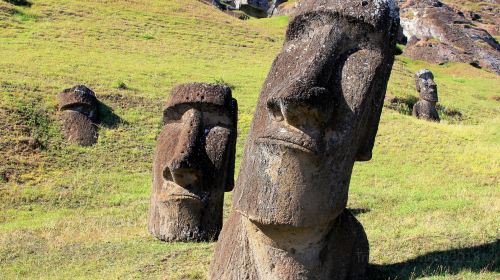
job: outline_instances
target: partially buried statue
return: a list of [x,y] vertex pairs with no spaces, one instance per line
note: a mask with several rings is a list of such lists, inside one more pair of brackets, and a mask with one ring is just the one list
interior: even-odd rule
[[370,161],[378,127],[387,85],[394,59],[395,41],[399,25],[398,12],[393,1],[311,0],[302,2],[298,13],[289,24],[283,49],[274,61],[260,96],[247,142],[237,184],[233,196],[233,210],[221,233],[210,269],[210,279],[257,279],[261,280],[286,279],[365,279],[369,249],[367,237],[362,226],[346,208],[350,180],[354,161]]
[[228,87],[216,84],[192,83],[180,85],[174,88],[167,103],[163,119],[164,125],[158,138],[153,170],[153,182],[148,227],[151,234],[164,241],[216,241],[222,227],[223,201],[225,191],[231,191],[234,185],[235,150],[237,131],[237,101],[232,98],[231,91]]
[[98,136],[97,123],[99,122],[98,109],[98,101],[94,92],[85,86],[83,85],[77,85],[58,94],[59,111],[62,111],[62,116],[63,126],[62,130],[65,137],[68,141],[83,146],[89,146],[93,145],[97,142]]
[[434,81],[434,77],[431,71],[424,69],[417,72],[415,76],[416,84],[417,91],[419,92],[420,100],[414,105],[412,115],[420,119],[439,122],[440,118],[436,106],[438,99],[437,86]]

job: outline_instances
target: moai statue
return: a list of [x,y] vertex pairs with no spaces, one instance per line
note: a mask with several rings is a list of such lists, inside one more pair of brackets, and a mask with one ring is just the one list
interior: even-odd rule
[[158,138],[154,161],[152,194],[150,204],[148,228],[151,234],[163,241],[216,241],[222,227],[224,192],[231,191],[234,185],[235,151],[237,132],[237,101],[233,99],[229,88],[223,85],[200,83],[178,85],[173,89],[164,112],[162,129]]
[[440,118],[438,112],[436,108],[436,104],[438,101],[437,85],[434,81],[434,77],[431,71],[426,69],[424,69],[417,72],[415,76],[416,84],[417,91],[419,92],[420,100],[414,105],[412,115],[420,119],[439,122]]
[[367,161],[371,159],[387,85],[394,59],[395,44],[399,25],[398,11],[393,0],[311,0],[302,2],[297,14],[289,24],[283,49],[274,62],[263,87],[257,106],[233,197],[233,210],[220,235],[210,270],[210,279],[239,279],[262,280],[285,279],[364,279],[367,267],[369,250],[367,237],[362,226],[346,208],[351,175],[355,161]]
[[77,85],[58,94],[59,109],[62,113],[63,128],[62,130],[65,137],[68,141],[83,146],[90,146],[95,144],[98,138],[97,123],[99,122],[98,109],[98,101],[94,92],[85,86],[83,85]]

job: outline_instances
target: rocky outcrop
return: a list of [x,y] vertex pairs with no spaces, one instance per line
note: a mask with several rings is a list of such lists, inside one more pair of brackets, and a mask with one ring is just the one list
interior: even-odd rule
[[498,16],[500,13],[500,0],[463,0],[459,1],[453,0],[443,0],[443,2],[456,10],[466,18],[474,22],[477,27],[487,30],[491,35],[496,36],[500,36],[500,17]]
[[[499,8],[495,5],[499,1],[491,0],[492,4],[483,3],[477,10],[466,10],[463,5],[456,4],[453,7],[437,0],[399,0],[402,31],[400,42],[407,45],[403,54],[413,59],[426,61],[438,64],[454,61],[468,63],[476,67],[485,68],[500,74],[500,46],[491,34],[498,34],[500,26]],[[300,4],[307,1],[290,1],[277,6],[273,15],[293,15]]]
[[225,9],[227,6],[230,10],[232,8],[244,11],[249,14],[256,17],[265,17],[270,16],[276,13],[278,6],[287,0],[211,0],[212,3],[220,8]]
[[468,63],[476,67],[486,68],[500,74],[500,45],[487,31],[476,26],[473,21],[466,18],[463,13],[452,8],[436,0],[410,0],[400,5],[401,25],[403,29],[403,33],[408,39],[408,43],[403,54],[413,59],[424,60],[433,63],[445,63],[451,61],[455,61]]

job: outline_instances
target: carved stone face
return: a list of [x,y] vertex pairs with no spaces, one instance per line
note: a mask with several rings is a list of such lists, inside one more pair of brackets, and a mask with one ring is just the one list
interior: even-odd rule
[[233,187],[237,116],[237,102],[232,98],[230,88],[219,85],[196,83],[177,86],[173,91],[164,112],[164,125],[158,139],[154,163],[153,191],[151,201],[149,228],[152,233],[159,238],[166,241],[211,240],[216,239],[222,226],[222,212],[224,191],[231,191]]
[[334,220],[346,206],[349,183],[354,162],[370,160],[391,68],[398,24],[392,10],[385,8],[373,1],[364,9],[362,2],[321,0],[303,2],[297,15],[289,25],[283,50],[274,61],[260,96],[249,138],[246,144],[243,162],[233,200],[235,209],[255,223],[266,225],[309,227],[324,225]]
[[438,102],[438,98],[437,87],[436,83],[434,81],[434,77],[431,71],[427,70],[428,69],[423,69],[416,73],[415,80],[416,78],[416,87],[418,92],[419,90],[420,98],[422,99],[431,102]]
[[65,90],[58,95],[59,109],[62,113],[63,128],[62,130],[64,135],[67,140],[82,146],[90,146],[96,143],[98,136],[96,123],[99,121],[98,110],[98,102],[94,92],[85,86],[83,85],[79,85]]

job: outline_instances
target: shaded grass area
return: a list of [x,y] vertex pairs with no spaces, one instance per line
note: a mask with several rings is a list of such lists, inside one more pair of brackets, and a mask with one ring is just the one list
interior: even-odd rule
[[478,273],[489,271],[500,272],[500,260],[499,255],[500,245],[500,241],[496,240],[495,242],[471,247],[459,248],[442,251],[432,252],[404,262],[388,265],[372,265],[370,268],[370,275],[377,275],[371,279],[412,279],[424,277],[429,277],[442,274],[457,274],[463,271],[468,271],[470,277]]
[[[0,181],[0,272],[4,278],[77,279],[98,278],[205,279],[214,244],[161,243],[150,237],[145,228],[151,179],[151,165],[156,136],[160,128],[162,107],[173,85],[193,81],[218,82],[230,85],[239,103],[239,138],[237,146],[237,167],[240,162],[244,143],[261,86],[274,57],[281,48],[287,17],[241,21],[194,0],[150,1],[90,1],[32,0],[32,7],[14,6],[15,11],[28,15],[29,21],[9,12],[0,25],[0,167],[15,172],[9,179]],[[432,65],[398,56],[387,94],[407,103],[419,96],[414,87],[413,73],[420,68],[431,68],[439,85],[440,105],[462,113],[461,120],[445,119],[439,124],[422,121],[388,108],[384,110],[372,163],[356,164],[352,180],[349,206],[365,226],[371,245],[372,277],[378,279],[495,279],[499,277],[498,250],[500,147],[499,103],[493,98],[499,95],[500,81],[496,75],[461,64]],[[85,84],[96,92],[101,102],[99,110],[103,117],[98,145],[88,148],[73,146],[62,141],[55,97],[57,93],[76,84]],[[45,147],[28,146],[38,135]],[[454,260],[456,254],[478,256],[477,260],[468,258]],[[225,217],[229,211],[231,194],[226,194]]]

